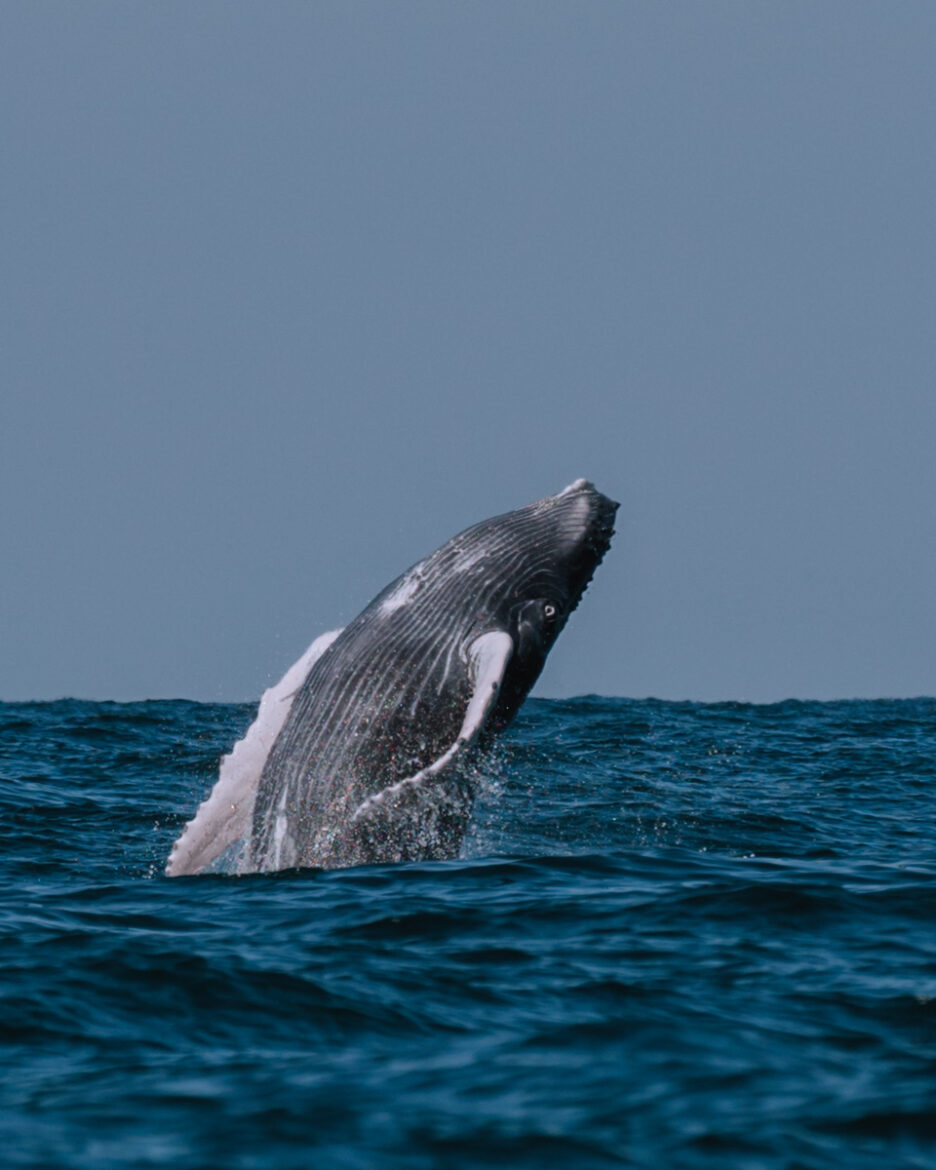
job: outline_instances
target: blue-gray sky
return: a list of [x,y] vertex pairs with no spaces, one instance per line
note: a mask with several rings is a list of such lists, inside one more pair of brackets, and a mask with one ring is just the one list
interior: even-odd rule
[[392,577],[464,526],[587,477],[622,503],[615,545],[552,656],[538,693],[751,699],[936,694],[936,7],[932,3],[790,2],[438,3],[34,2],[1,7],[0,339],[0,698],[256,697],[318,633],[347,621]]

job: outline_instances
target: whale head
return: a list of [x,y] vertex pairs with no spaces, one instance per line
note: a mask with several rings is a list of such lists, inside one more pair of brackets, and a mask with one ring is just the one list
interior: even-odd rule
[[[473,526],[438,552],[451,554],[453,547],[466,569],[461,596],[472,598],[474,612],[469,639],[494,629],[508,633],[513,641],[513,650],[489,729],[499,731],[511,720],[539,675],[553,644],[581,599],[595,571],[610,546],[618,503],[601,494],[589,481],[580,478],[555,495]],[[459,560],[448,568],[457,570]]]

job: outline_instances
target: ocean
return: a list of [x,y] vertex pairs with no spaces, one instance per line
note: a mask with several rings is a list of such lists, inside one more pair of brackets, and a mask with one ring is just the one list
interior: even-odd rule
[[567,701],[530,700],[488,767],[469,835],[457,861],[168,880],[162,872],[171,844],[213,782],[219,761],[252,720],[254,707],[177,701],[0,703],[0,894],[2,898],[0,1159],[5,1167],[419,1170],[473,1168],[631,1167],[652,1170],[886,1170],[936,1168],[936,700],[703,704],[588,697]]

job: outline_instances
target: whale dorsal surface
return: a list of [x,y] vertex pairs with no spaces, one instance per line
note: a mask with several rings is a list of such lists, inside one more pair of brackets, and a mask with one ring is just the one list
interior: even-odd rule
[[[241,870],[274,870],[294,866],[336,866],[455,857],[469,820],[474,791],[472,760],[511,721],[539,675],[549,650],[610,544],[617,505],[580,479],[561,492],[465,530],[391,583],[362,613],[314,654],[317,642],[264,699],[270,709],[263,733],[252,730],[224,762],[215,789],[176,843],[166,871],[172,875],[198,872],[238,840],[243,840]],[[240,749],[244,759],[239,770],[231,764]]]

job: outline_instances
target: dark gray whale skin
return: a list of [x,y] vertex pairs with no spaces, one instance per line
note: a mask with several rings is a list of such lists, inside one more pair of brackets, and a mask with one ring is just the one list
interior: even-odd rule
[[323,634],[261,699],[254,723],[221,763],[217,782],[173,845],[165,870],[172,877],[215,871],[243,873],[300,866],[335,867],[369,863],[455,857],[468,824],[474,793],[475,759],[511,721],[539,675],[549,651],[609,546],[617,505],[582,479],[557,494],[465,530],[393,582],[344,630]]
[[389,585],[338,637],[312,666],[266,759],[256,792],[250,841],[251,869],[273,870],[291,866],[339,867],[368,863],[451,858],[458,851],[470,814],[473,792],[467,764],[512,720],[541,671],[549,651],[609,547],[617,505],[584,480],[577,480],[562,492],[466,529]]

